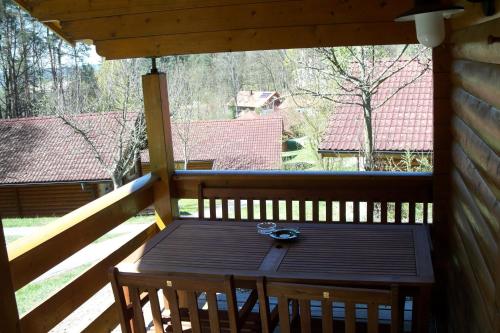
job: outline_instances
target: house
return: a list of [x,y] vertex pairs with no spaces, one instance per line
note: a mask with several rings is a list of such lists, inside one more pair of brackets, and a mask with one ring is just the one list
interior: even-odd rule
[[[236,104],[236,116],[239,117],[243,115],[248,112],[254,112],[258,114],[266,114],[271,112],[277,107],[281,104],[280,96],[278,92],[274,91],[255,91],[252,90],[248,91],[239,91],[237,95]],[[234,107],[234,101],[229,103],[229,107]]]
[[[432,70],[428,70],[421,77],[398,92],[386,103],[372,112],[372,123],[376,164],[383,169],[385,164],[391,160],[396,163],[403,159],[406,152],[430,157],[433,150],[433,87]],[[331,115],[318,150],[323,157],[354,158],[362,159],[363,144],[365,136],[363,110],[361,106],[352,104],[346,105],[338,103]],[[421,65],[413,62],[381,85],[373,100],[374,104],[385,99],[405,83],[409,82],[421,72]]]
[[[424,255],[433,265],[435,284],[420,295],[409,295],[421,315],[410,319],[418,331],[459,332],[498,332],[500,328],[499,208],[500,168],[500,68],[500,21],[498,1],[480,3],[456,0],[464,9],[461,13],[450,17],[444,30],[428,25],[420,33],[441,44],[433,48],[433,173],[339,173],[211,171],[175,170],[172,146],[166,75],[153,70],[142,77],[152,172],[74,211],[33,235],[0,247],[1,294],[0,323],[4,332],[48,332],[67,317],[72,330],[91,332],[110,332],[121,322],[126,330],[132,316],[134,326],[144,329],[141,302],[146,296],[142,291],[158,285],[136,285],[128,290],[134,302],[133,311],[122,300],[97,309],[90,320],[72,320],[68,317],[109,282],[108,270],[130,255],[150,251],[145,241],[162,239],[166,233],[179,243],[188,243],[197,249],[202,228],[193,225],[192,232],[178,236],[169,228],[179,217],[176,203],[180,199],[196,199],[200,194],[225,195],[222,205],[228,207],[227,198],[247,199],[249,204],[268,200],[273,193],[273,204],[285,198],[287,210],[296,198],[301,201],[299,219],[305,221],[304,207],[311,205],[315,217],[320,202],[335,203],[343,217],[348,206],[357,209],[350,222],[346,218],[336,222],[341,228],[360,228],[364,237],[351,251],[343,251],[340,260],[367,242],[391,233],[390,228],[402,230],[409,236],[415,228],[428,230],[417,241],[423,245],[432,243],[432,255]],[[98,53],[108,59],[136,58],[199,53],[353,45],[417,44],[415,22],[396,22],[395,18],[412,8],[413,1],[320,0],[276,1],[162,1],[14,0],[32,15],[71,43],[84,40],[95,44]],[[112,248],[103,250],[101,259],[25,314],[19,315],[15,292],[151,204],[155,207],[156,219],[141,232]],[[430,276],[401,252],[410,243],[400,238],[392,251],[379,253],[380,259],[390,256],[403,275]],[[372,260],[372,268],[356,280],[341,265],[335,274],[341,285],[365,286],[364,281],[379,279],[378,260]],[[263,252],[262,257],[279,265],[295,244],[267,247],[273,252]],[[217,224],[227,231],[227,239],[241,241],[252,251],[258,248],[231,232],[233,222]],[[360,220],[360,207],[375,214],[377,205],[384,223]],[[336,297],[335,293],[317,292],[328,310],[332,304],[324,298]],[[311,293],[303,284],[296,284],[293,295]],[[349,317],[357,317],[354,301],[345,307]],[[226,261],[222,259],[214,273],[227,274]],[[423,209],[423,220],[416,221],[415,206],[433,209]],[[174,248],[169,257],[184,262],[185,257]],[[383,294],[402,282],[395,275]],[[279,279],[278,272],[261,269],[260,274]],[[377,306],[368,305],[368,317],[377,318]],[[405,288],[400,288],[401,294],[391,293],[393,301],[407,296]],[[281,302],[282,318],[289,318],[287,303]],[[443,12],[426,13],[438,24]],[[309,261],[321,270],[328,259]],[[189,293],[188,304],[196,307],[195,293]],[[246,219],[255,224],[256,206]],[[407,221],[403,221],[402,206],[409,206]],[[371,320],[370,331],[379,329],[378,322]],[[325,250],[333,243],[327,239],[320,243]],[[162,322],[157,310],[153,314],[154,322]],[[323,317],[331,324],[332,316],[329,310]],[[160,276],[162,289],[171,284]],[[155,289],[148,298],[158,303]],[[432,325],[425,325],[432,310]],[[310,316],[302,311],[303,324]],[[263,261],[255,260],[254,265],[259,269]],[[327,273],[316,282],[331,278]],[[387,220],[391,212],[397,222]],[[202,315],[192,315],[194,323]],[[379,281],[372,286],[384,288]],[[351,321],[352,332],[358,327]],[[117,295],[124,295],[115,287]]]
[[[0,120],[0,216],[59,216],[78,208],[112,190],[109,176],[96,158],[94,153],[84,139],[58,117],[39,117],[5,120]],[[281,168],[281,149],[282,121],[278,119],[260,119],[256,120],[230,120],[196,121],[189,124],[189,135],[185,124],[172,124],[175,163],[179,169],[183,168],[185,146],[189,155],[188,169],[243,170],[272,170]],[[114,133],[118,123],[114,113],[75,115],[81,125],[93,126],[88,129],[103,159],[110,164],[115,148]],[[142,171],[147,174],[150,170],[148,150],[141,153]],[[131,172],[128,180],[135,178],[141,173],[140,167]],[[188,142],[184,145],[182,140],[187,137]]]

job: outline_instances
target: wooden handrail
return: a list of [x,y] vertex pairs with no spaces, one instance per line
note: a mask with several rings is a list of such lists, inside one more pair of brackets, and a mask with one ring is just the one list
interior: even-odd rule
[[345,194],[349,192],[354,195],[364,190],[372,192],[379,191],[383,197],[384,192],[390,192],[407,193],[410,197],[414,192],[432,199],[432,173],[374,172],[316,172],[294,171],[198,171],[184,170],[174,172],[173,179],[174,194],[176,198],[197,198],[200,184],[208,188],[227,188],[252,189],[259,188],[289,190],[315,190],[319,191],[326,190]]
[[[117,264],[131,253],[138,248],[160,230],[154,222],[145,228],[117,248],[110,249],[106,256],[53,295],[21,318],[20,322],[21,332],[47,332],[70,314],[77,308],[108,283],[108,277],[107,273],[109,268]],[[117,313],[115,323],[119,323]]]
[[147,174],[100,198],[62,217],[56,221],[44,227],[34,235],[23,238],[12,243],[8,248],[8,255],[10,264],[12,281],[16,291],[51,268],[78,251],[118,225],[152,204],[154,198],[152,185],[158,180],[158,176],[151,174]]

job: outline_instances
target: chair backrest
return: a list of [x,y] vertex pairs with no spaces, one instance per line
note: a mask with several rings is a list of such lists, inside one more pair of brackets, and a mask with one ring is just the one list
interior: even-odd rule
[[333,332],[333,302],[344,303],[345,311],[344,319],[338,319],[344,322],[345,332],[350,333],[358,332],[356,325],[356,304],[367,304],[366,332],[374,333],[379,331],[379,305],[391,305],[391,333],[399,332],[399,320],[398,289],[395,285],[391,290],[335,287],[328,286],[297,284],[273,282],[267,282],[262,278],[258,280],[257,285],[263,331],[265,333],[272,331],[271,316],[269,309],[269,297],[276,297],[278,301],[279,324],[281,333],[289,333],[291,328],[290,307],[290,301],[298,303],[298,313],[300,320],[300,331],[304,333],[312,331],[311,301],[321,301],[321,310],[322,332]]
[[239,332],[239,327],[236,294],[232,275],[216,276],[193,276],[183,275],[151,276],[145,277],[138,274],[122,273],[115,267],[110,273],[111,280],[116,302],[120,311],[120,319],[122,331],[127,333],[132,332],[131,321],[134,333],[146,332],[143,311],[142,307],[149,298],[155,332],[164,332],[163,323],[158,295],[158,290],[162,290],[169,306],[172,329],[174,333],[182,332],[181,310],[180,299],[187,301],[187,307],[191,324],[191,332],[196,333],[202,331],[202,324],[198,302],[198,295],[206,292],[206,299],[209,325],[211,332],[221,332],[221,323],[217,301],[216,293],[222,293],[226,295],[227,305],[227,315],[231,332]]

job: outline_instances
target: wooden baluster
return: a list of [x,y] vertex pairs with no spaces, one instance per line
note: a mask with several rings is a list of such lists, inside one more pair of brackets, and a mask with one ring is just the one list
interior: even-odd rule
[[429,207],[427,202],[424,202],[423,205],[423,224],[428,224],[428,207]]
[[343,223],[347,222],[346,219],[346,201],[339,201],[339,219],[341,223]]
[[279,210],[279,201],[278,199],[274,199],[273,202],[273,213],[272,218],[275,222],[279,222],[280,221]]
[[359,211],[360,213],[360,208],[359,201],[353,201],[353,222],[355,223],[359,223],[360,221],[360,216]]
[[385,201],[381,201],[381,223],[386,224],[388,222],[387,219],[387,211],[388,203]]
[[247,202],[247,210],[248,220],[250,221],[254,221],[254,206],[253,204],[254,200],[252,199],[248,199]]
[[368,303],[368,316],[367,321],[368,329],[368,333],[378,333],[379,324],[378,321],[378,304],[374,303]]
[[222,219],[226,221],[229,219],[228,198],[223,198],[222,201]]
[[200,183],[198,187],[198,206],[199,218],[201,219],[205,219],[204,209],[204,205],[203,188],[203,183]]
[[279,321],[280,325],[280,332],[285,333],[290,333],[290,323],[289,318],[290,320],[289,306],[288,299],[285,297],[279,297],[278,300]]
[[401,202],[397,201],[396,203],[395,201],[395,223],[397,224],[401,224],[402,220],[402,206]]
[[348,333],[355,333],[356,316],[355,311],[355,304],[352,302],[345,302],[345,332]]
[[289,200],[286,200],[286,221],[288,222],[292,222],[293,220],[293,202],[291,199],[287,199]]
[[134,317],[133,318],[134,328],[134,332],[145,332],[145,324],[142,309],[140,297],[140,293],[138,289],[139,288],[129,287],[129,289],[132,305]]
[[299,201],[299,221],[301,222],[305,222],[306,220],[306,210],[305,199],[303,199]]
[[332,221],[332,202],[331,200],[327,200],[326,202],[325,200],[326,210],[326,220],[324,220],[328,223],[331,223]]
[[235,221],[240,221],[241,219],[241,199],[239,198],[235,198],[234,201]]
[[182,333],[182,325],[179,308],[179,305],[176,291],[172,288],[168,287],[164,289],[164,294],[167,298],[170,308],[171,325],[174,333]]
[[220,327],[218,309],[216,294],[214,293],[208,292],[206,293],[207,299],[208,311],[209,315],[210,329],[211,332],[220,332]]
[[301,333],[307,333],[311,332],[311,320],[310,301],[308,300],[300,300],[299,303],[300,324],[301,328]]
[[415,202],[409,202],[409,215],[408,220],[410,224],[415,224],[416,207]]
[[322,302],[322,332],[325,333],[332,333],[333,331],[333,320],[332,305],[332,301],[329,299],[323,299]]
[[15,296],[15,292],[11,278],[10,267],[3,225],[0,218],[0,289],[0,293],[2,300],[0,303],[0,329],[4,332],[20,332],[19,323],[19,315]]
[[189,316],[191,324],[191,331],[194,333],[201,333],[201,326],[199,313],[196,294],[195,292],[188,292],[187,295],[188,304]]
[[148,294],[150,302],[151,310],[153,319],[153,323],[154,327],[156,333],[164,333],[163,325],[160,306],[160,305],[156,288],[152,288],[148,289]]
[[260,220],[263,221],[267,220],[267,201],[265,199],[261,199],[260,202]]
[[211,220],[215,220],[217,218],[216,215],[216,202],[215,198],[210,198],[209,200],[210,218]]
[[374,222],[374,202],[372,201],[368,201],[367,204],[367,211],[366,209],[367,215],[367,223],[371,223],[370,224]]
[[312,201],[312,222],[314,223],[318,223],[319,221],[319,200],[316,199]]

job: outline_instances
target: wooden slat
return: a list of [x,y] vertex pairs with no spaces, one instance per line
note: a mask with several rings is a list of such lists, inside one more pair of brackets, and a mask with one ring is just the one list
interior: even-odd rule
[[276,199],[272,201],[272,217],[274,221],[278,221],[280,220],[279,207],[279,200]]
[[321,301],[322,307],[321,309],[322,313],[322,332],[325,333],[332,333],[333,331],[333,326],[332,305],[332,301],[329,299],[325,299]]
[[201,333],[201,326],[199,312],[197,301],[196,293],[194,292],[187,292],[188,308],[189,312],[189,316],[191,324],[191,328],[193,333]]
[[378,333],[379,324],[378,323],[378,304],[372,303],[368,303],[368,317],[367,319],[368,333]]
[[416,216],[415,209],[416,209],[415,202],[411,201],[413,202],[409,202],[408,206],[409,212],[409,220],[408,220],[410,224],[414,224],[415,222],[415,214]]
[[216,212],[216,200],[214,198],[210,198],[209,200],[209,204],[210,218],[212,220],[217,219]]
[[199,218],[201,219],[205,219],[204,197],[203,194],[203,183],[200,183],[198,187],[198,210]]
[[144,332],[145,330],[145,325],[144,316],[142,310],[140,295],[140,291],[136,288],[129,288],[130,296],[131,297],[133,313],[134,332]]
[[360,221],[360,206],[358,201],[354,201],[353,204],[353,222],[355,223],[359,223]]
[[172,327],[174,333],[182,333],[182,326],[181,319],[179,311],[179,305],[176,291],[172,288],[168,287],[164,289],[164,293],[165,293],[167,298],[170,305],[170,312]]
[[247,214],[249,222],[254,220],[254,200],[252,199],[248,199],[247,202]]
[[306,220],[306,202],[303,198],[303,200],[299,200],[299,221],[301,222],[305,222]]
[[374,202],[372,201],[368,201],[367,204],[367,211],[366,209],[367,215],[367,223],[373,223],[374,221]]
[[160,177],[160,181],[155,184],[154,191],[154,198],[155,216],[158,226],[162,229],[171,222],[175,217],[179,216],[177,201],[171,192],[171,176],[175,169],[172,142],[172,137],[170,119],[170,113],[168,101],[168,91],[166,75],[163,73],[152,73],[143,76],[142,81],[144,108],[151,170]]
[[222,219],[226,221],[229,219],[228,203],[228,199],[224,198],[223,200],[222,198]]
[[292,222],[293,220],[293,201],[289,199],[287,200],[286,201],[286,221],[288,222]]
[[345,223],[346,221],[346,201],[339,201],[339,219],[341,223]]
[[15,333],[20,332],[19,315],[15,295],[15,290],[12,283],[8,258],[3,225],[0,218],[0,270],[3,274],[0,274],[0,293],[2,296],[2,300],[0,303],[0,327],[7,332],[11,332]]
[[159,231],[156,224],[152,224],[146,228],[128,241],[116,249],[110,249],[109,254],[57,292],[26,314],[21,319],[21,327],[24,332],[46,332],[51,329],[102,288],[108,283],[107,270],[112,266],[117,264]]
[[164,333],[162,317],[161,312],[160,303],[158,297],[157,291],[155,288],[152,288],[148,289],[148,295],[153,319],[153,323],[155,331],[155,333]]
[[423,205],[423,222],[424,224],[428,224],[429,220],[429,216],[428,212],[429,208],[429,204],[426,202],[424,202]]
[[402,203],[398,201],[396,201],[395,204],[395,222],[396,224],[400,224],[402,221]]
[[[19,289],[60,262],[89,244],[127,219],[135,215],[153,202],[153,184],[158,180],[157,176],[148,174],[66,215],[39,230],[36,234],[24,238],[13,243],[8,249],[12,277],[15,290]],[[68,243],[68,239],[73,240]]]
[[236,221],[240,221],[241,219],[241,199],[237,198],[234,199],[235,218]]
[[267,203],[265,199],[261,199],[260,202],[260,220],[267,220]]
[[300,322],[301,332],[303,333],[307,333],[311,332],[311,316],[310,301],[306,300],[299,300],[299,306]]
[[288,299],[285,297],[279,297],[278,300],[278,306],[280,325],[280,332],[285,333],[290,333],[290,321],[289,304]]
[[383,223],[383,224],[387,223],[387,203],[386,201],[382,201],[381,204],[381,223]]
[[319,201],[317,200],[313,200],[312,203],[312,221],[316,223],[319,222]]
[[345,302],[345,317],[346,333],[355,333],[356,331],[356,323],[355,308],[355,304],[352,302]]
[[211,332],[215,333],[219,333],[220,331],[220,325],[219,321],[218,308],[216,294],[214,293],[207,293],[207,299],[209,316],[210,326]]
[[332,213],[333,215],[332,208],[332,201],[328,200],[326,202],[325,200],[326,210],[326,220],[324,220],[328,223],[331,223],[332,221]]

